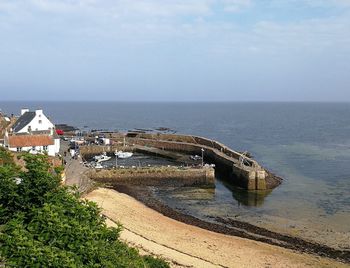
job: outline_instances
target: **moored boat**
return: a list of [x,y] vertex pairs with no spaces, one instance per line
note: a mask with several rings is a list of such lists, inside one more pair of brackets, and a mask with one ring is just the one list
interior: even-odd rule
[[129,158],[134,154],[132,152],[128,152],[118,151],[116,149],[115,154],[117,158],[120,158],[122,159]]
[[202,157],[198,155],[191,155],[190,158],[192,160],[197,161],[202,159]]
[[100,155],[94,156],[94,159],[97,163],[110,160],[112,158],[108,156],[107,155],[105,151],[104,153]]
[[94,166],[95,169],[100,169],[104,168],[98,161]]

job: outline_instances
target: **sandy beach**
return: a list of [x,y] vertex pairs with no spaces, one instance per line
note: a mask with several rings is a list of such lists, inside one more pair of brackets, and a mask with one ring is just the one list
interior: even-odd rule
[[216,233],[193,226],[182,223],[167,217],[149,208],[140,202],[129,196],[110,189],[100,188],[89,193],[85,198],[95,202],[103,209],[103,213],[107,218],[107,224],[114,227],[118,221],[123,225],[124,229],[121,234],[121,239],[125,241],[129,244],[139,249],[141,253],[157,255],[168,261],[172,267],[349,267],[349,265],[312,255],[299,253],[288,249],[242,238]]

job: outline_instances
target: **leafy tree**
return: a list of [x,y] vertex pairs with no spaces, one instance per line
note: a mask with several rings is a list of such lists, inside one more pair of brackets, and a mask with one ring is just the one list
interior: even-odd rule
[[[117,228],[108,228],[100,210],[95,203],[80,199],[78,194],[71,189],[61,186],[59,177],[52,168],[47,160],[46,156],[25,155],[26,166],[24,171],[20,171],[10,162],[0,166],[0,224],[4,224],[0,228],[0,255],[5,258],[7,266],[12,267],[169,267],[164,261],[150,256],[140,256],[136,250],[127,246],[118,239],[122,227],[119,224]],[[19,175],[20,181],[14,180]]]
[[15,178],[19,175],[19,168],[15,164],[13,160],[13,156],[7,151],[3,148],[0,147],[0,224],[5,222],[17,211],[18,201],[19,200],[18,189]]

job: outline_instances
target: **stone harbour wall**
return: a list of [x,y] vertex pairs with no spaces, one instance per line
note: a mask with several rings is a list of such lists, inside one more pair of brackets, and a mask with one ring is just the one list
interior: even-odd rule
[[[160,156],[168,157],[169,152],[174,152],[174,156],[179,152],[186,155],[201,155],[204,148],[204,159],[215,164],[218,169],[224,170],[231,182],[248,190],[263,190],[272,189],[276,187],[281,183],[282,179],[271,173],[262,167],[254,160],[216,141],[201,137],[188,135],[151,133],[127,133],[125,140],[128,147],[121,147],[121,141],[125,138],[122,136],[112,136],[112,140],[119,146],[82,146],[80,150],[82,155],[86,158],[100,153],[104,151],[108,153],[113,153],[116,149],[130,151],[139,150],[141,145],[143,151],[151,153],[152,148],[157,148]],[[165,153],[161,154],[162,150]],[[242,161],[244,158],[244,164]]]
[[93,169],[88,172],[88,176],[92,179],[99,182],[114,184],[123,184],[143,186],[154,186],[158,185],[169,186],[197,186],[209,188],[215,188],[215,173],[214,169],[210,167],[198,168],[167,167],[166,167],[144,167],[140,168],[128,168],[106,169]]
[[[128,143],[132,145],[139,145],[153,147],[169,151],[181,152],[187,154],[194,154],[201,155],[201,150],[204,149],[204,158],[209,159],[219,167],[226,169],[231,181],[235,184],[243,188],[250,190],[266,190],[268,186],[265,179],[267,176],[268,172],[255,161],[244,156],[240,153],[235,151],[220,143],[205,138],[193,136],[170,134],[146,134],[142,133],[132,137],[127,138]],[[248,165],[243,165],[239,162],[241,157],[243,157]],[[268,184],[273,187],[277,186],[280,182],[276,180],[277,183]],[[274,180],[274,177],[270,176],[269,178]]]

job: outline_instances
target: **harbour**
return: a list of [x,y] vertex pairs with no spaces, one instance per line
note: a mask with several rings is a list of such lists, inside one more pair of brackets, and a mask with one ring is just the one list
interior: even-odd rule
[[0,267],[63,267],[178,268],[280,268],[349,268],[350,262],[350,17],[350,0],[309,1],[206,0],[146,1],[35,0],[29,1],[1,0],[0,5],[0,89]]
[[[186,135],[164,134],[157,134],[157,135],[128,132],[128,133],[116,135],[112,133],[108,133],[108,139],[115,144],[124,144],[122,148],[134,151],[141,151],[173,159],[177,161],[183,161],[185,165],[189,162],[191,155],[198,155],[202,154],[203,161],[212,161],[222,172],[226,169],[226,175],[231,178],[231,183],[238,185],[248,190],[264,190],[273,189],[281,183],[282,179],[272,174],[260,166],[257,162],[243,154],[235,151],[218,142],[200,137]],[[99,154],[103,152],[110,153],[118,150],[116,146],[90,146],[80,146],[80,154],[85,158],[93,154]]]
[[[97,129],[122,132],[129,130],[134,130],[136,126],[145,130],[153,126],[167,126],[179,133],[188,133],[217,140],[241,152],[249,151],[260,164],[284,178],[281,185],[271,191],[244,191],[239,187],[228,184],[229,179],[224,174],[216,176],[214,192],[199,188],[185,189],[170,187],[151,192],[154,197],[172,209],[205,221],[225,225],[216,221],[220,218],[245,222],[277,232],[302,238],[342,250],[348,250],[349,232],[347,223],[349,218],[349,207],[346,193],[349,188],[347,158],[349,160],[347,131],[345,119],[349,111],[345,104],[331,113],[332,105],[323,104],[291,104],[287,105],[269,104],[220,104],[220,113],[215,104],[197,104],[193,110],[192,104],[173,104],[166,110],[164,104],[107,104],[109,114],[98,115],[104,110],[97,103],[85,104],[74,103],[66,105],[66,110],[55,114],[59,121],[76,126],[82,130]],[[284,129],[269,131],[276,128],[274,123],[283,125],[287,114],[294,113],[294,117],[290,118]],[[75,111],[83,110],[87,104],[92,114],[85,116]],[[212,117],[201,118],[201,113],[210,108]],[[45,109],[56,111],[54,103],[50,103]],[[263,110],[270,121],[265,121],[261,115]],[[315,120],[306,122],[303,118],[313,116]],[[315,132],[318,128],[328,129],[322,133]],[[73,119],[68,115],[72,113],[78,114]],[[263,120],[265,127],[261,127],[259,120]],[[170,118],[170,123],[165,123],[164,118]],[[147,117],[143,111],[142,110],[151,112]],[[112,159],[111,166],[116,165]],[[313,128],[307,128],[311,123]],[[335,126],[332,122],[339,122]],[[131,164],[138,166],[138,162]],[[113,114],[111,106],[115,110]],[[300,132],[301,127],[304,131]]]
[[[114,189],[119,193],[125,193],[158,212],[164,215],[181,222],[219,233],[246,238],[285,248],[347,262],[350,260],[349,252],[339,248],[312,241],[290,234],[277,232],[242,221],[237,218],[217,217],[211,216],[205,219],[198,216],[193,216],[185,210],[172,207],[170,199],[164,198],[166,196],[171,196],[171,191],[188,192],[191,196],[190,200],[196,200],[200,202],[215,199],[216,176],[213,166],[201,164],[196,167],[185,167],[181,165],[164,165],[164,155],[157,155],[151,148],[149,159],[154,160],[154,165],[147,164],[143,168],[138,159],[139,166],[134,166],[132,161],[125,161],[122,166],[117,166],[117,153],[115,160],[108,157],[109,165],[97,169],[92,166],[83,173],[87,180],[81,184],[84,195],[91,196],[87,185],[91,183],[92,188],[94,183],[102,183],[104,189]],[[101,157],[111,155],[113,151],[117,152],[120,147],[93,145],[79,146],[79,155],[77,159],[72,161],[80,161],[80,167],[83,159],[100,159],[96,156]],[[265,196],[267,191],[247,191],[247,189],[241,189],[242,193]],[[128,148],[129,151],[137,151],[138,146],[134,147],[127,144],[123,138],[122,149]],[[177,160],[179,156],[176,152],[172,157],[163,151],[168,159]],[[92,196],[101,189],[92,190]],[[128,135],[118,133],[119,138]],[[140,153],[136,156],[147,156]],[[133,153],[127,159],[132,159]],[[148,153],[144,148],[143,153]],[[180,134],[177,138],[183,138]],[[110,133],[111,138],[114,133]],[[187,204],[187,208],[192,206]],[[156,154],[157,159],[153,158]]]

